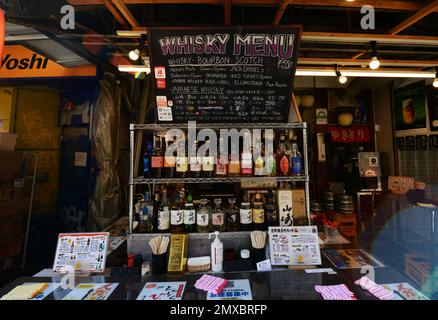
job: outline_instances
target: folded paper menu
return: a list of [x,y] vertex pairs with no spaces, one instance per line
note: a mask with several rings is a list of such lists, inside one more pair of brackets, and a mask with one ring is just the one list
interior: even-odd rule
[[16,287],[7,294],[2,297],[1,300],[29,300],[31,299],[40,293],[48,287],[48,283],[36,283],[32,284],[26,284],[20,285]]

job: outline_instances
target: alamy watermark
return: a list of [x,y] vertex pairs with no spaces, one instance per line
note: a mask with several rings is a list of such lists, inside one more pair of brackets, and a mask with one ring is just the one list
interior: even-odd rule
[[75,28],[75,10],[73,6],[69,5],[65,5],[61,7],[60,12],[62,16],[60,21],[60,25],[63,30],[74,30]]
[[[175,157],[185,157],[202,159],[207,156],[213,158],[216,163],[221,163],[226,164],[230,161],[239,161],[241,154],[252,154],[254,160],[259,159],[263,159],[264,165],[264,170],[268,170],[270,166],[269,160],[272,156],[274,152],[274,133],[273,129],[255,129],[251,130],[247,129],[220,129],[219,133],[211,128],[204,128],[198,131],[196,128],[196,121],[189,121],[188,126],[187,135],[182,129],[171,129],[166,132],[164,136],[168,145],[165,152],[165,157],[169,159]],[[196,148],[195,140],[200,144]],[[240,142],[242,138],[242,150]]]

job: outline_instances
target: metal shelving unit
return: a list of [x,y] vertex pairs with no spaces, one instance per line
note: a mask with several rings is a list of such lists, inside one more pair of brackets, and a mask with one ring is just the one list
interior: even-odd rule
[[280,182],[306,182],[308,177],[302,176],[280,176],[272,177],[268,176],[254,177],[228,177],[196,178],[143,178],[141,177],[133,179],[133,185],[140,184],[166,184],[189,183],[235,183],[247,180],[248,181],[260,182],[268,180]]
[[[190,123],[173,124],[130,124],[130,165],[129,188],[129,233],[132,234],[133,230],[134,204],[134,186],[145,184],[164,184],[187,183],[238,183],[244,181],[264,181],[268,179],[273,181],[274,179],[278,182],[303,182],[305,186],[305,204],[308,223],[310,226],[310,195],[308,157],[308,149],[307,142],[308,132],[307,123],[303,122],[299,123],[196,123],[188,122]],[[298,129],[303,130],[303,151],[304,175],[300,176],[254,177],[228,177],[198,178],[154,178],[134,177],[134,159],[135,131],[142,130],[153,132],[162,132],[170,129],[192,130],[207,129],[219,130],[222,129],[271,129],[275,130]]]

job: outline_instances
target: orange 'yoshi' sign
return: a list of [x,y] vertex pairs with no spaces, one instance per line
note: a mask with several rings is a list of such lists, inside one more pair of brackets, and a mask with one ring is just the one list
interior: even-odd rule
[[65,67],[21,45],[8,45],[4,47],[0,68],[0,78],[12,79],[17,78],[36,78],[59,77],[79,77],[96,76],[96,67],[92,65],[73,67]]

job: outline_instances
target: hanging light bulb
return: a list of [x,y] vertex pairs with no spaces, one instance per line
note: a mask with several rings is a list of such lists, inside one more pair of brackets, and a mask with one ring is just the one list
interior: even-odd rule
[[341,84],[345,84],[347,81],[348,80],[346,76],[341,75],[338,79]]
[[146,39],[146,35],[142,35],[140,40],[140,44],[139,47],[135,49],[130,51],[129,54],[129,58],[133,61],[137,61],[140,57],[141,53],[143,50],[145,46]]
[[376,56],[373,56],[369,64],[370,69],[375,70],[379,68],[380,66],[380,62]]
[[134,49],[129,52],[129,58],[134,61],[137,61],[140,57],[140,50],[138,49]]
[[379,68],[380,66],[380,62],[377,57],[376,42],[377,41],[371,41],[372,51],[372,56],[371,60],[369,64],[370,69],[375,70]]
[[346,83],[348,79],[347,78],[346,76],[342,75],[340,71],[339,72],[338,67],[339,66],[335,65],[335,69],[336,75],[338,78],[339,83],[344,84]]
[[433,87],[438,88],[438,68],[436,68],[436,73],[435,78],[433,82]]

